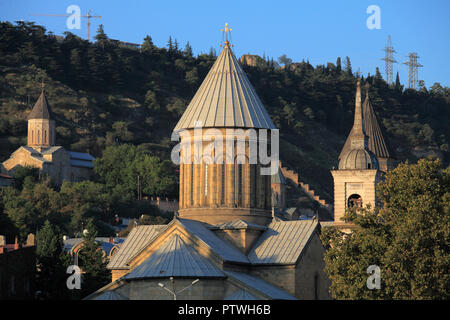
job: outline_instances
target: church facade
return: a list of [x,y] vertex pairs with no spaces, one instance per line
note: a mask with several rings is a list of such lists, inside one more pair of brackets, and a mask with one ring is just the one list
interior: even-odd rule
[[61,146],[56,146],[55,141],[56,133],[55,124],[47,98],[43,89],[41,94],[28,117],[28,130],[27,145],[21,147],[11,154],[10,158],[4,161],[1,167],[1,171],[6,174],[13,175],[18,166],[29,166],[39,168],[40,175],[47,175],[54,184],[59,186],[65,181],[80,181],[90,179],[93,166],[94,157],[87,153],[68,151]]
[[[251,129],[258,138],[261,131],[272,131],[276,128],[236,58],[227,39],[222,51],[173,131],[180,136],[180,187],[179,212],[168,225],[141,225],[133,229],[108,265],[112,273],[112,282],[86,298],[94,300],[143,299],[212,299],[217,300],[294,299],[330,299],[329,288],[330,282],[324,271],[324,248],[320,240],[320,224],[318,219],[290,221],[279,221],[273,216],[271,183],[273,174],[261,174],[269,165],[257,156],[255,162],[250,161],[255,155],[251,147],[255,136],[245,134]],[[236,146],[240,143],[242,147],[240,155],[229,155],[224,144],[214,144],[213,148],[207,149],[212,141],[217,141],[219,137],[225,138],[228,145]],[[274,142],[271,135],[258,141],[258,149],[262,142],[268,151]],[[195,145],[204,148],[203,157],[198,161]],[[196,130],[199,126],[204,130],[201,137]],[[275,168],[279,170],[278,159]]]

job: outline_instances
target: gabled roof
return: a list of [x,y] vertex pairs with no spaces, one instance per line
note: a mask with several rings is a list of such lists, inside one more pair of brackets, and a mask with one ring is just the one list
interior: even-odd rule
[[142,225],[133,228],[121,246],[119,250],[113,257],[106,267],[109,269],[128,269],[127,262],[132,257],[150,243],[167,225]]
[[248,254],[248,258],[252,264],[295,264],[297,262],[319,224],[317,220],[297,220],[295,221],[285,221],[273,222],[269,225],[267,230],[261,235]]
[[43,89],[40,95],[31,112],[28,117],[28,120],[33,119],[46,119],[50,120],[52,115],[50,107],[45,94],[44,90]]
[[186,229],[186,230],[203,242],[214,252],[221,257],[224,261],[242,263],[249,263],[249,261],[245,255],[235,247],[226,241],[214,234],[214,232],[208,229],[207,225],[199,221],[179,218],[177,219]]
[[297,300],[295,297],[289,294],[285,291],[269,283],[258,277],[250,275],[245,273],[232,271],[224,271],[229,277],[234,279],[246,286],[254,289],[260,292],[266,296],[272,299],[289,300]]
[[179,131],[183,129],[187,129],[194,128],[196,121],[200,121],[202,127],[228,127],[255,128],[276,129],[270,117],[229,46],[225,44],[224,48],[209,72],[179,121],[173,131]]
[[262,230],[266,230],[267,228],[268,227],[248,222],[244,220],[236,220],[232,221],[226,222],[219,224],[218,224],[209,228],[211,230],[219,230],[217,229],[226,230],[234,230],[243,229]]
[[220,277],[224,278],[225,276],[222,271],[211,262],[202,256],[191,246],[186,244],[178,234],[174,234],[154,252],[141,264],[124,277],[124,279],[141,279],[145,278],[176,277]]

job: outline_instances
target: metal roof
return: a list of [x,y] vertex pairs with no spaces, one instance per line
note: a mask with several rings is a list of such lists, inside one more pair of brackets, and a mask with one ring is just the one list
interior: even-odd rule
[[218,224],[209,228],[211,230],[216,230],[220,229],[225,230],[232,230],[245,229],[262,230],[266,230],[267,228],[268,227],[248,222],[244,220],[234,220],[236,221],[223,222],[225,223]]
[[43,89],[40,95],[31,112],[28,117],[28,120],[33,119],[46,119],[50,120],[51,116],[51,111],[44,91]]
[[245,255],[235,247],[226,241],[218,237],[201,222],[196,220],[182,219],[178,218],[179,221],[186,229],[188,231],[202,241],[208,246],[225,261],[243,263],[249,263],[249,261]]
[[283,221],[273,222],[269,225],[267,230],[261,235],[248,254],[248,258],[252,264],[295,264],[318,226],[318,220],[297,220],[295,221]]
[[191,246],[186,244],[178,234],[174,234],[154,252],[146,260],[124,277],[124,279],[131,279],[154,278],[167,277],[171,276],[176,277],[220,277],[224,278],[225,276],[220,269],[207,259],[203,257]]
[[248,292],[249,291],[243,290],[239,290],[237,291],[231,295],[225,298],[224,300],[261,300]]
[[73,159],[88,161],[92,161],[96,159],[91,155],[87,153],[76,152],[72,151],[68,151],[70,155],[70,158]]
[[142,225],[134,227],[127,237],[119,250],[113,257],[106,267],[109,269],[128,269],[127,263],[130,258],[134,256],[137,252],[141,250],[147,245],[160,233],[162,229],[166,227],[165,225]]
[[257,128],[276,129],[270,117],[259,98],[229,46],[225,46],[221,53],[209,72],[174,129],[175,132],[184,129],[194,128],[196,121],[200,121],[202,127],[228,127]]
[[273,299],[290,300],[297,300],[295,297],[289,294],[285,291],[255,276],[250,275],[245,273],[228,271],[224,271],[228,276],[247,286],[256,290]]
[[92,299],[93,300],[129,300],[128,298],[124,296],[117,292],[113,291],[107,291],[99,295]]
[[71,166],[80,167],[93,168],[94,166],[92,162],[91,161],[87,161],[72,159],[70,159],[70,162]]

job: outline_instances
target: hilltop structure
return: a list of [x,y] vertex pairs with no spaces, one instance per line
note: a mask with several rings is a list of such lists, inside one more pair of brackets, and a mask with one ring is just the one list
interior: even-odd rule
[[61,146],[55,146],[55,140],[56,134],[55,125],[50,106],[46,97],[44,87],[28,118],[28,134],[27,145],[21,147],[11,154],[10,158],[4,161],[1,167],[1,171],[6,174],[13,175],[18,166],[29,166],[39,168],[41,175],[47,175],[55,185],[61,185],[64,180],[69,181],[80,181],[89,179],[93,168],[93,163],[94,157],[87,153],[67,151]]
[[[319,238],[320,225],[317,219],[290,221],[279,221],[273,218],[271,207],[271,180],[273,173],[264,175],[261,169],[267,166],[258,158],[256,163],[249,163],[252,137],[243,132],[248,129],[256,131],[277,129],[235,57],[227,38],[222,51],[183,115],[174,129],[181,137],[181,158],[189,160],[180,164],[180,209],[174,219],[167,225],[136,226],[107,266],[112,272],[112,282],[85,299],[227,299],[329,299],[329,281],[324,271],[324,249]],[[215,141],[221,135],[233,144],[244,142],[243,154],[244,162],[226,152],[218,159],[216,154],[226,146],[216,145],[205,154],[216,161],[195,161],[195,144],[206,147],[211,140]],[[262,138],[262,142],[269,150],[272,140]],[[213,129],[202,133],[203,137],[195,131],[200,125],[202,129]],[[231,30],[226,24],[225,33]]]
[[341,220],[346,211],[349,207],[362,207],[369,204],[373,207],[378,204],[376,193],[376,186],[382,179],[384,174],[395,167],[396,162],[395,157],[387,141],[384,137],[369,98],[369,85],[366,83],[366,95],[363,107],[361,101],[361,86],[360,81],[358,78],[356,93],[354,124],[342,150],[339,157],[339,169],[331,171],[334,181],[334,225],[350,226]]

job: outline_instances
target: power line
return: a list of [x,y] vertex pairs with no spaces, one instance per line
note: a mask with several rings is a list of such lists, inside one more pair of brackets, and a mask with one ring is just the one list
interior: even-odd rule
[[424,67],[416,61],[419,57],[417,53],[413,52],[412,52],[408,54],[409,60],[403,63],[409,66],[408,75],[408,88],[413,89],[415,89],[416,85],[418,81],[418,67]]
[[392,44],[390,34],[388,37],[387,43],[383,50],[384,52],[385,50],[385,57],[380,60],[385,60],[385,80],[388,84],[392,84],[393,82],[393,63],[397,63],[398,62],[394,59],[393,54],[396,52],[393,47]]

